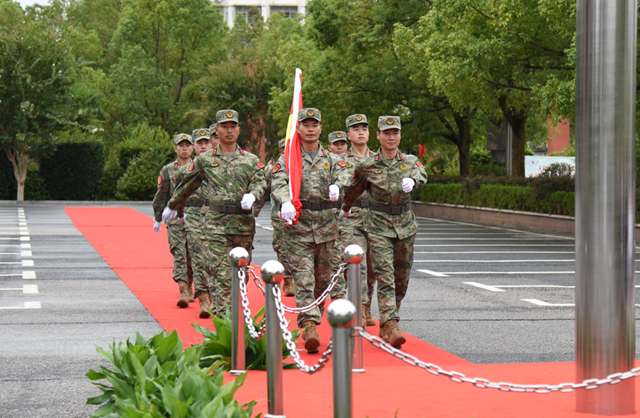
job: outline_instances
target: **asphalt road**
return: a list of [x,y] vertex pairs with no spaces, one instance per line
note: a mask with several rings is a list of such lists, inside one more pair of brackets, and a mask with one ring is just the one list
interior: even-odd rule
[[[87,417],[95,408],[83,405],[87,398],[99,394],[83,375],[99,360],[94,348],[135,336],[136,330],[146,337],[162,331],[158,324],[73,225],[60,204],[24,203],[0,203],[0,417]],[[574,244],[572,236],[529,230],[497,227],[419,217],[420,229],[417,237],[410,286],[400,312],[402,330],[474,363],[545,362],[574,360]],[[275,257],[272,247],[268,204],[259,217],[252,261],[259,265]],[[131,205],[134,209],[151,216],[151,206]],[[375,297],[372,310],[377,317]]]

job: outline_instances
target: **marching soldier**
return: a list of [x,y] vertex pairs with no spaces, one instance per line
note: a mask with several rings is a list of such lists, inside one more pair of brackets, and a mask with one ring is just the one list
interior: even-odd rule
[[[308,305],[318,298],[328,286],[332,272],[332,260],[334,249],[334,242],[338,237],[336,217],[334,212],[340,192],[337,182],[344,164],[335,156],[320,146],[319,140],[322,128],[320,110],[313,108],[304,108],[298,114],[298,132],[301,138],[302,154],[302,174],[300,196],[302,207],[297,224],[293,225],[286,225],[284,234],[287,246],[289,266],[295,283],[296,304],[300,307]],[[295,220],[296,210],[291,201],[289,190],[288,175],[282,155],[273,169],[272,194],[277,204],[281,205],[281,217],[285,222],[290,223]],[[297,316],[298,325],[303,331],[302,335],[307,353],[318,353],[320,342],[316,326],[320,324],[324,305]]]
[[[159,175],[157,190],[152,203],[154,211],[154,232],[160,232],[160,223],[163,219],[162,212],[178,184],[179,168],[188,165],[191,161],[191,156],[193,149],[193,141],[190,135],[182,133],[174,136],[174,149],[177,154],[178,159],[162,168]],[[176,305],[182,308],[187,308],[193,293],[192,287],[193,275],[190,258],[187,246],[186,230],[183,219],[166,221],[170,250],[173,256],[173,279],[179,286],[180,296]]]
[[[202,194],[202,187],[200,187],[185,201],[185,222],[187,238],[187,242],[193,273],[193,280],[196,294],[208,293],[210,285],[207,277],[205,273],[207,243],[203,241],[202,228],[202,208],[204,204],[204,198]],[[192,136],[194,143],[195,158],[212,148],[210,137],[208,129],[201,128],[193,131]],[[183,166],[180,170],[180,182],[188,173],[188,166]],[[208,312],[200,310],[205,317],[208,317]],[[194,301],[192,293],[192,298],[190,302]]]
[[[345,245],[357,244],[363,249],[365,255],[361,266],[361,271],[363,306],[363,318],[362,322],[363,326],[375,326],[371,313],[371,303],[375,282],[375,278],[368,254],[368,243],[364,229],[364,223],[367,216],[369,203],[366,189],[354,203],[350,217],[341,216],[338,221],[341,239]],[[347,117],[346,122],[347,136],[351,143],[351,149],[342,156],[346,164],[345,168],[349,173],[351,179],[357,163],[374,154],[368,147],[369,133],[369,127],[366,115],[362,114],[355,114]]]
[[255,218],[252,211],[253,202],[263,197],[266,187],[264,165],[255,155],[241,149],[236,143],[240,132],[238,113],[234,110],[227,109],[218,111],[216,115],[217,123],[216,129],[220,142],[219,146],[200,155],[190,166],[181,184],[163,212],[163,219],[182,215],[186,200],[201,186],[204,199],[202,232],[207,245],[205,273],[213,284],[209,294],[205,292],[198,294],[201,310],[200,315],[209,308],[217,316],[224,314],[230,302],[231,292],[231,267],[228,260],[228,253],[235,247],[244,247],[251,256],[253,237],[255,233]]
[[357,163],[351,185],[346,191],[342,211],[343,215],[348,216],[355,202],[364,191],[368,192],[369,208],[368,221],[363,224],[369,242],[371,263],[377,279],[378,287],[378,302],[380,313],[380,336],[395,348],[401,347],[406,341],[398,326],[400,304],[406,293],[413,261],[413,249],[417,226],[415,216],[411,210],[411,193],[414,188],[419,188],[427,182],[427,175],[422,165],[415,156],[402,154],[398,150],[401,137],[401,124],[399,116],[380,116],[378,122],[378,131],[377,136],[381,144],[380,152]]
[[216,130],[217,123],[213,123],[215,124],[210,125],[209,129],[210,135],[211,144],[212,148],[216,147],[218,146],[220,141],[219,140]]

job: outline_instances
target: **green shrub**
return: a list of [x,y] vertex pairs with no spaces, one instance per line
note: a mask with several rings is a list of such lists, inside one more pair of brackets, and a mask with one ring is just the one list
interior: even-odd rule
[[45,181],[50,199],[55,200],[94,200],[103,171],[105,163],[104,145],[100,142],[95,141],[71,142],[59,144],[51,155],[41,160],[39,165],[41,174]]
[[571,216],[575,216],[575,192],[566,192],[561,203],[563,211],[563,215]]
[[17,196],[17,185],[13,171],[13,167],[6,154],[4,150],[0,150],[0,200],[16,200]]
[[134,344],[128,341],[110,345],[110,351],[97,347],[98,354],[109,363],[109,367],[101,366],[100,371],[90,370],[86,375],[104,394],[87,399],[87,404],[101,405],[92,416],[113,418],[124,417],[219,417],[250,418],[255,401],[241,406],[234,399],[235,392],[243,384],[246,374],[223,386],[223,369],[219,367],[221,363],[215,363],[209,368],[201,369],[200,364],[203,348],[198,344],[183,351],[183,344],[175,331],[168,335],[159,334],[145,341],[138,333]]
[[105,168],[98,184],[95,200],[104,201],[117,200],[116,194],[118,181],[125,171],[117,164],[114,164]]
[[499,164],[495,163],[488,163],[486,164],[480,164],[474,165],[471,171],[471,176],[496,176],[500,177],[506,175],[506,169]]
[[[45,181],[42,177],[37,165],[33,164],[28,169],[25,183],[24,200],[48,200],[49,197]],[[16,195],[13,200],[16,200]],[[15,184],[15,178],[14,181]]]
[[[204,335],[205,339],[202,343],[203,349],[203,358],[200,366],[207,367],[216,361],[222,361],[226,370],[231,370],[231,347],[232,317],[228,308],[225,314],[221,319],[212,315],[212,318],[215,330],[203,327],[193,323],[194,329]],[[266,370],[266,338],[262,338],[257,341],[251,337],[248,328],[245,323],[245,366],[247,370]],[[258,331],[264,319],[264,306],[254,317],[255,330]],[[283,358],[286,359],[292,356],[283,339]],[[293,340],[296,341],[300,333],[298,329],[291,331]],[[290,363],[284,363],[283,367],[286,369],[292,369],[298,367],[294,364]]]
[[493,185],[485,184],[473,195],[472,201],[474,206],[523,211],[531,207],[535,204],[532,198],[532,188],[529,187],[515,186]]
[[420,193],[422,202],[431,202],[455,204],[464,204],[464,198],[462,185],[457,183],[441,184],[429,184],[422,187]]
[[435,175],[430,175],[428,178],[428,183],[431,184],[441,184],[458,183],[462,182],[464,178],[460,176],[455,176]]

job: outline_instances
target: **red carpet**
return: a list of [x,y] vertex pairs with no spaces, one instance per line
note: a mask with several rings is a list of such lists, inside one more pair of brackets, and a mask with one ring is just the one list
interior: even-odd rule
[[[518,417],[523,418],[592,416],[575,412],[575,395],[570,393],[534,394],[509,393],[491,389],[478,389],[469,384],[461,384],[450,381],[447,377],[434,376],[421,369],[409,365],[372,346],[365,340],[364,351],[366,373],[353,376],[354,417],[378,417],[404,417],[472,417],[479,418]],[[212,326],[212,321],[197,318],[198,302],[185,309],[176,308],[178,290],[172,279],[172,258],[169,252],[165,226],[159,235],[152,231],[152,219],[130,208],[108,208],[66,207],[66,211],[78,229],[166,331],[176,329],[184,343],[197,343],[201,335],[193,330],[190,324],[196,321],[205,326]],[[416,356],[424,361],[436,364],[447,370],[454,370],[471,377],[482,377],[493,381],[526,384],[556,384],[575,380],[575,363],[512,364],[476,365],[409,335],[403,350]],[[333,413],[331,361],[322,371],[310,376],[296,370],[284,370],[285,414],[289,417],[330,417]],[[267,413],[267,401],[266,372],[250,372],[237,397],[240,402],[260,399],[254,411]],[[264,304],[264,297],[250,280],[249,292],[251,310],[254,314]],[[319,328],[323,349],[330,338],[331,330],[325,320]],[[307,364],[315,364],[320,356],[301,354]],[[640,412],[640,384],[636,383],[636,407]],[[286,298],[285,303],[293,307],[294,298]],[[290,322],[295,326],[295,318]]]

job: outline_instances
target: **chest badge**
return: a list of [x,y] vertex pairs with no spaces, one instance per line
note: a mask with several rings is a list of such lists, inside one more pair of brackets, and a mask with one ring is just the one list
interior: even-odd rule
[[350,168],[354,165],[350,164],[347,164],[346,167],[348,168]]
[[382,170],[375,170],[374,173],[377,174],[381,174],[382,172]]
[[211,167],[215,167],[219,166],[219,163],[211,163]]
[[400,170],[407,170],[408,167],[407,164],[403,164],[405,163],[401,164],[400,168],[402,169]]
[[327,162],[326,161],[323,165],[324,170],[325,169],[329,169],[330,168],[330,164]]

